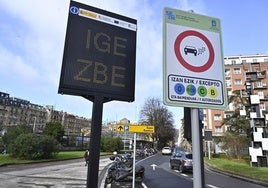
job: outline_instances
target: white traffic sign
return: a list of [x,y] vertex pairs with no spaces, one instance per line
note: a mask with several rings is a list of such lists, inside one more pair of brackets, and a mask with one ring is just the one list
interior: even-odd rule
[[167,105],[200,108],[225,109],[227,105],[226,91],[225,86],[225,78],[223,56],[222,49],[220,20],[219,19],[174,9],[168,8],[164,8],[164,23],[163,27],[164,33],[163,39],[164,65],[163,73],[164,97],[164,103]]

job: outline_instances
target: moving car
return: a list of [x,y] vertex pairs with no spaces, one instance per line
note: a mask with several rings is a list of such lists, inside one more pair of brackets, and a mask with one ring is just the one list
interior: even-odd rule
[[172,151],[171,147],[167,146],[166,146],[162,148],[162,155],[171,155]]
[[173,150],[173,154],[177,153],[181,151],[187,151],[185,149],[179,146],[175,146]]
[[192,172],[193,168],[193,166],[192,153],[184,151],[180,151],[176,153],[173,153],[170,159],[170,168],[172,169],[176,168],[182,173],[188,171]]

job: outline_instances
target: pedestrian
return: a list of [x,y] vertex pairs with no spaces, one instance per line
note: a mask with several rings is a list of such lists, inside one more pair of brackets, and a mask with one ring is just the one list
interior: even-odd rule
[[89,162],[89,150],[86,150],[84,154],[85,164],[86,167]]

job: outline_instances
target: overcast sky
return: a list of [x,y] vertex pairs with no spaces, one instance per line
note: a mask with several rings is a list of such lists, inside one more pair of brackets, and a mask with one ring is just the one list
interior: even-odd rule
[[[76,0],[79,2],[132,18],[137,20],[136,82],[135,91],[135,101],[131,103],[116,101],[105,103],[103,111],[103,121],[117,121],[123,118],[128,118],[133,122],[139,120],[139,113],[146,100],[150,97],[163,98],[162,75],[163,60],[162,41],[163,8],[168,7],[187,11],[192,10],[196,13],[221,19],[224,56],[237,55],[259,54],[268,53],[267,35],[268,31],[267,0],[226,0],[222,1],[210,0],[100,0]],[[67,22],[68,10],[70,1],[64,0],[0,0],[0,91],[8,93],[13,97],[24,99],[36,104],[45,105],[53,105],[58,110],[62,110],[80,116],[92,118],[92,102],[78,96],[62,95],[58,94],[58,90]],[[180,120],[183,116],[181,107],[167,107],[174,114],[175,126],[180,126]]]

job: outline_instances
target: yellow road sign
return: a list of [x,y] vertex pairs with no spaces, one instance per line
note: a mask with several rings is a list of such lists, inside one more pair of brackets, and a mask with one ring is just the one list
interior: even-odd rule
[[116,127],[116,131],[119,132],[123,132],[140,133],[154,133],[154,126],[150,125],[141,125],[129,124],[123,125],[125,124],[118,124]]
[[116,126],[116,131],[119,132],[125,132],[125,125],[121,124],[120,124]]
[[154,126],[150,126],[138,125],[130,125],[129,130],[129,132],[140,133],[154,133]]

